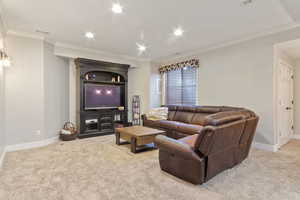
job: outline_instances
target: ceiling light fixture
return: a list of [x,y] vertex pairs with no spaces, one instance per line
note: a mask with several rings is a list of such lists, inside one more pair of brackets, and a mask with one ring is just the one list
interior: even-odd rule
[[112,10],[115,14],[119,14],[123,12],[123,10],[122,6],[118,3],[114,3],[112,7]]
[[86,38],[90,39],[94,39],[95,36],[94,33],[90,32],[86,32],[85,35]]
[[174,35],[178,37],[183,35],[184,30],[183,32],[182,28],[176,28],[173,33],[174,33]]
[[137,43],[138,50],[141,52],[142,52],[146,51],[147,47],[145,45],[141,44],[139,44]]

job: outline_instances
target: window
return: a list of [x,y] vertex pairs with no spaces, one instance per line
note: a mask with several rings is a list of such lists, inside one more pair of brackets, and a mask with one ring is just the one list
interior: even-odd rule
[[166,98],[166,102],[164,102],[168,105],[176,104],[189,105],[195,105],[196,103],[196,99],[197,77],[197,68],[193,67],[186,67],[184,68],[170,71],[166,72],[165,78],[166,78],[165,86]]

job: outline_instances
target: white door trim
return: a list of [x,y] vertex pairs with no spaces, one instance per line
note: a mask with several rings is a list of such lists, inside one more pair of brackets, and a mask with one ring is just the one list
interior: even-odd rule
[[278,86],[279,88],[278,79],[278,74],[279,64],[282,63],[283,63],[293,68],[290,64],[279,58],[279,51],[277,45],[275,45],[274,48],[274,54],[273,73],[273,123],[274,133],[275,137],[274,138],[277,148],[280,148],[280,142],[279,129],[278,122],[279,108],[278,101],[279,103]]

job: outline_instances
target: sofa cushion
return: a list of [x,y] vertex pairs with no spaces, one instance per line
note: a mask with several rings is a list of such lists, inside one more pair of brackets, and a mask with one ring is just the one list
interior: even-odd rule
[[191,124],[181,123],[180,124],[179,123],[176,131],[184,133],[188,135],[199,134],[203,127],[203,126]]
[[146,120],[144,120],[143,123],[144,126],[148,127],[159,128],[160,126],[160,122],[159,124],[160,121]]
[[221,108],[221,112],[234,111],[244,110],[242,109],[244,108],[236,107],[226,106],[222,106]]
[[191,123],[192,119],[194,115],[194,114],[195,113],[191,112],[177,111],[173,119],[175,121],[177,121],[187,123]]
[[176,130],[177,128],[180,124],[180,122],[175,121],[163,120],[159,120],[161,121],[157,121],[159,122],[159,126],[163,128],[169,129]]
[[217,113],[221,111],[221,108],[220,107],[206,106],[198,106],[200,107],[196,107],[196,112],[199,113],[203,113],[212,114]]
[[188,112],[195,112],[197,107],[196,106],[192,106],[187,105],[183,106],[177,106],[177,111]]
[[187,135],[199,134],[203,127],[203,126],[191,124],[184,123],[175,121],[162,120],[160,121],[159,122],[159,126],[162,128],[169,129],[186,134]]
[[208,124],[207,118],[206,117],[210,114],[206,113],[195,113],[191,121],[191,124],[195,124],[199,125],[204,126]]
[[168,114],[168,120],[173,120],[176,113],[176,111],[170,111],[169,109]]
[[177,111],[177,109],[178,105],[165,105],[162,107],[168,107],[168,110],[171,111]]
[[180,132],[177,130],[171,130],[173,131],[169,131],[169,135],[171,136],[168,136],[174,139],[179,139],[189,136],[189,134],[187,134]]

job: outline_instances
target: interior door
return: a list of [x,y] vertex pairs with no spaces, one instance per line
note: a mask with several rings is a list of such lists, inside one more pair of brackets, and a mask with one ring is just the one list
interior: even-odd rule
[[293,134],[293,128],[294,130],[293,123],[293,67],[286,63],[280,60],[278,70],[279,70],[278,79],[278,97],[279,102],[278,107],[278,117],[279,145],[281,146],[289,142]]

